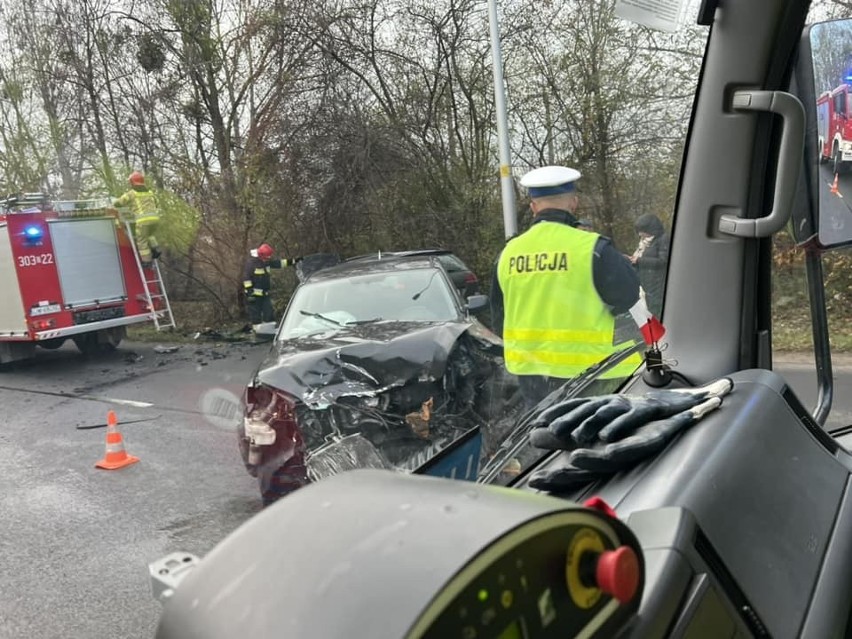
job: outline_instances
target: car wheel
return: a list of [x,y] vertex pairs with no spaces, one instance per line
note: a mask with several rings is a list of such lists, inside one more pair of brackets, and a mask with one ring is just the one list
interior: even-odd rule
[[59,348],[66,342],[66,338],[62,337],[60,338],[56,338],[44,340],[38,342],[38,346],[44,349],[49,350],[54,350]]
[[101,352],[96,333],[92,332],[76,336],[72,338],[79,351],[85,355],[95,355]]
[[75,336],[72,339],[79,350],[85,355],[96,355],[114,351],[121,342],[126,333],[124,327],[112,327],[114,328],[105,329]]
[[308,482],[306,468],[301,461],[292,459],[276,470],[268,479],[261,474],[259,478],[262,502],[265,508],[279,499],[300,488]]
[[115,351],[126,335],[126,331],[125,327],[113,327],[99,332],[99,342],[103,350],[108,351]]

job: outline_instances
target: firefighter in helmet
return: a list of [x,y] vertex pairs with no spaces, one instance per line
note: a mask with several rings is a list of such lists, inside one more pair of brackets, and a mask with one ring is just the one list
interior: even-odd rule
[[130,189],[121,196],[113,201],[115,207],[130,207],[134,217],[135,227],[135,241],[140,260],[143,266],[150,266],[153,260],[160,256],[159,246],[155,235],[159,221],[159,211],[154,193],[146,187],[144,174],[139,171],[133,171],[128,178]]
[[245,266],[243,283],[246,296],[250,320],[254,330],[257,331],[259,323],[274,321],[274,313],[270,295],[270,272],[272,268],[281,268],[287,266],[295,266],[303,259],[299,257],[288,259],[272,259],[274,251],[268,243],[264,243],[252,250]]

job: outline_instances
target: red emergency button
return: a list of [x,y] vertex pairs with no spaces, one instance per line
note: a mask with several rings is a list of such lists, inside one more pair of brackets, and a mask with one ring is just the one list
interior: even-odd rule
[[599,556],[595,570],[595,581],[598,588],[623,603],[629,602],[635,595],[639,585],[640,573],[638,559],[633,549],[628,546],[622,546],[614,550],[602,552]]

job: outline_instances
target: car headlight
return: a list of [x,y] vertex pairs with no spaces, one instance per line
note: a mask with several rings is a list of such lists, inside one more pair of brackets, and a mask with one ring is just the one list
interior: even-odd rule
[[252,445],[262,446],[274,444],[276,437],[276,432],[265,422],[259,419],[252,417],[244,417],[244,429],[246,437]]

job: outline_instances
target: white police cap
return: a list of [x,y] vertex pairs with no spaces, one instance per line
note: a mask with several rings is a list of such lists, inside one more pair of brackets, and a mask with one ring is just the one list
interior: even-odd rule
[[521,185],[527,188],[530,196],[534,198],[563,193],[569,193],[574,191],[576,181],[581,177],[581,173],[574,169],[562,166],[545,166],[533,170],[525,174],[520,181]]

